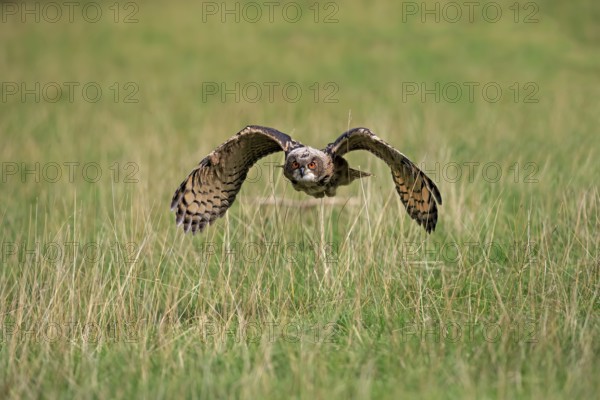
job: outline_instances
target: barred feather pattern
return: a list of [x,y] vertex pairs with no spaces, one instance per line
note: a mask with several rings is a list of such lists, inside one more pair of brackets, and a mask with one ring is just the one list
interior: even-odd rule
[[203,159],[181,184],[174,194],[171,203],[171,209],[176,212],[176,225],[183,225],[185,232],[201,232],[205,227],[224,215],[227,210],[233,203],[245,179],[250,168],[261,158],[278,151],[288,152],[301,144],[292,140],[289,136],[274,129],[257,126],[248,126],[220,146]]
[[370,152],[387,163],[391,170],[392,177],[395,184],[396,190],[410,217],[425,228],[428,233],[434,232],[438,218],[437,204],[442,205],[442,199],[439,191],[434,182],[403,154],[375,135],[368,128],[354,128],[341,135],[337,140],[326,147],[325,151],[333,156],[341,156],[349,151],[360,150],[365,150]]
[[[283,133],[274,129],[260,126],[248,126],[218,147],[201,161],[180,185],[172,198],[171,209],[175,211],[177,225],[183,225],[185,232],[199,232],[224,214],[234,202],[251,167],[261,158],[279,151],[285,151],[286,161],[283,174],[291,181],[295,188],[315,197],[334,196],[338,186],[350,184],[354,180],[371,175],[351,168],[342,156],[350,151],[367,150],[388,164],[397,192],[409,215],[429,233],[435,230],[438,218],[438,205],[442,204],[441,194],[434,182],[403,154],[375,135],[368,128],[354,128],[343,134],[321,151],[305,146]],[[287,164],[297,161],[292,158],[299,148],[305,148],[305,153],[314,154],[319,165],[333,166],[333,171],[326,171],[321,175],[299,180],[290,178],[299,169],[303,175],[301,167],[291,167]]]

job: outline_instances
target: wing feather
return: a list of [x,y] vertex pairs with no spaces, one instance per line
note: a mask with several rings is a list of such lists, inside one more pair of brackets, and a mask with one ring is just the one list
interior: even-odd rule
[[204,158],[180,185],[172,198],[171,207],[176,213],[176,222],[178,226],[182,224],[186,233],[190,231],[194,233],[201,231],[209,224],[218,218],[223,216],[227,210],[233,203],[245,179],[250,168],[260,159],[279,150],[287,153],[292,149],[301,145],[286,134],[271,128],[256,126],[247,126]]
[[344,133],[326,147],[325,151],[334,156],[342,156],[348,152],[356,150],[367,150],[387,163],[391,170],[393,180],[397,191],[410,217],[425,228],[428,233],[435,230],[438,217],[437,204],[442,205],[442,198],[438,189],[434,182],[403,154],[375,135],[368,128],[354,128]]

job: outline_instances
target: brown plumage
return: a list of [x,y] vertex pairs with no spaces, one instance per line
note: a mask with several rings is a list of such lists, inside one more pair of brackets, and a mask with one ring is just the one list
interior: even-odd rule
[[315,197],[334,196],[338,187],[371,174],[350,168],[343,155],[353,150],[367,150],[387,163],[390,168],[397,192],[409,215],[429,233],[434,230],[437,222],[437,204],[442,204],[441,196],[437,187],[418,167],[398,151],[365,128],[355,128],[346,132],[323,150],[318,150],[295,141],[289,136],[272,128],[257,126],[248,126],[221,145],[203,159],[182,183],[174,194],[170,208],[176,211],[176,221],[178,225],[182,224],[186,232],[191,231],[195,233],[222,216],[233,203],[250,168],[261,158],[278,151],[284,151],[286,159],[283,168],[285,177],[290,180],[294,188]]

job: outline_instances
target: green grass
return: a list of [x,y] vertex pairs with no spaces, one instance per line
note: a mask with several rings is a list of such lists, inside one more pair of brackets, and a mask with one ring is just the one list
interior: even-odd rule
[[[600,33],[594,18],[600,9],[592,0],[569,6],[550,1],[539,3],[538,24],[515,24],[509,16],[496,23],[421,23],[418,17],[402,23],[402,5],[338,3],[337,24],[312,23],[311,3],[300,2],[306,18],[289,24],[276,13],[274,23],[222,23],[217,15],[202,22],[202,4],[140,2],[137,24],[114,23],[107,3],[101,22],[89,24],[76,15],[75,23],[22,23],[15,16],[0,24],[2,82],[60,82],[98,82],[104,93],[97,103],[86,102],[76,90],[73,102],[64,97],[55,103],[11,96],[0,104],[2,178],[0,196],[2,256],[0,274],[0,398],[166,398],[189,397],[216,398],[593,398],[599,390],[600,361],[599,162]],[[282,162],[281,154],[260,160],[227,215],[199,236],[184,235],[167,209],[176,186],[205,154],[249,123],[273,126],[312,146],[324,146],[349,126],[367,126],[424,168],[437,183],[444,198],[437,229],[430,236],[409,219],[396,194],[385,163],[363,153],[348,155],[351,164],[376,175],[338,191],[342,204],[317,203],[314,207],[257,204],[264,197],[306,202],[272,165]],[[456,103],[411,95],[404,102],[402,84],[463,82],[498,83],[505,96],[490,104],[478,94],[471,103],[465,95]],[[203,82],[224,82],[229,88],[251,82],[298,83],[304,92],[297,102],[286,102],[279,91],[271,103],[265,91],[259,102],[202,96]],[[535,83],[537,103],[523,103],[527,82]],[[20,174],[39,163],[40,176]],[[122,101],[136,87],[135,104]],[[517,103],[510,88],[517,81],[520,92]],[[326,103],[332,82],[337,91]],[[62,177],[52,181],[58,164]]]

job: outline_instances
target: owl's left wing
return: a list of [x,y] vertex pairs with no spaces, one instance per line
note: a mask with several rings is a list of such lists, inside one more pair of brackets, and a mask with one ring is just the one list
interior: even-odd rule
[[359,150],[367,150],[387,163],[390,168],[397,192],[409,215],[429,233],[435,229],[438,217],[437,204],[442,204],[442,199],[438,189],[434,182],[403,154],[375,135],[368,128],[354,128],[344,133],[324,150],[333,156],[341,156],[350,151]]
[[183,226],[186,233],[190,230],[194,233],[201,231],[209,224],[224,214],[234,201],[245,179],[250,168],[261,158],[278,151],[288,152],[293,148],[301,145],[286,134],[274,129],[260,126],[247,126],[200,161],[198,165],[181,184],[172,198],[171,209],[176,211],[176,223]]

